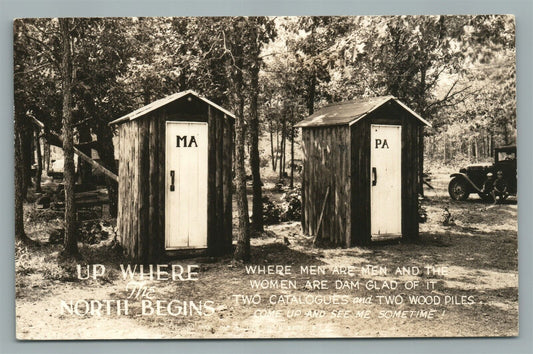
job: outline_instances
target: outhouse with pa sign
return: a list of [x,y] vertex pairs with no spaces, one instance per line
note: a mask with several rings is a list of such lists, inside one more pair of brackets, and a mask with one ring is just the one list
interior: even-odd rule
[[126,256],[132,260],[144,263],[154,262],[190,250],[207,250],[207,254],[215,256],[232,252],[232,168],[234,129],[234,115],[216,104],[192,91],[184,91],[161,99],[111,122],[118,130],[119,181],[117,226],[120,240]]
[[302,177],[302,229],[307,234],[314,235],[323,242],[338,246],[347,247],[357,244],[364,244],[381,238],[398,237],[414,238],[418,236],[418,201],[419,161],[424,156],[420,153],[419,136],[420,130],[429,123],[393,96],[383,96],[356,100],[328,105],[294,126],[302,129],[303,166]]

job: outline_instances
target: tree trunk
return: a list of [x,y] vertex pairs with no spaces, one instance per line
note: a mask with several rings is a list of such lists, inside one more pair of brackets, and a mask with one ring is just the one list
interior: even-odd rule
[[62,43],[62,59],[61,63],[62,85],[63,104],[62,117],[62,130],[64,161],[65,219],[64,250],[66,255],[78,255],[76,221],[76,211],[74,189],[75,179],[74,156],[73,124],[72,113],[72,69],[71,44],[69,19],[60,17],[59,21]]
[[24,183],[24,179],[22,167],[22,154],[20,140],[20,131],[17,127],[17,118],[15,115],[15,148],[15,216],[15,235],[16,239],[23,239],[27,237],[24,230],[23,204],[24,194],[23,196]]
[[262,186],[260,171],[260,160],[258,144],[259,142],[259,129],[258,106],[259,83],[258,85],[260,60],[258,56],[257,56],[251,69],[250,94],[251,94],[250,101],[250,161],[252,177],[253,193],[252,220],[251,230],[255,233],[260,233],[264,232],[263,221]]
[[248,206],[246,190],[246,177],[244,160],[245,148],[244,144],[245,132],[243,114],[244,98],[239,96],[238,103],[238,108],[235,125],[236,142],[236,193],[238,217],[237,244],[234,257],[247,263],[250,259],[250,244],[249,223]]
[[24,226],[24,221],[23,204],[25,196],[24,185],[25,186],[23,164],[23,152],[21,135],[23,134],[21,125],[21,118],[20,113],[15,110],[14,137],[15,163],[15,235],[15,239],[23,242],[27,244],[34,243],[25,233]]
[[33,155],[32,142],[34,140],[33,133],[33,128],[27,124],[21,124],[21,136],[20,134],[21,142],[22,163],[23,177],[23,195],[25,200],[27,197],[27,192],[29,187],[32,186],[31,175],[32,175],[31,171],[32,159]]
[[[92,142],[92,137],[88,126],[78,126],[79,142],[79,150],[88,156],[92,158],[91,147],[86,144]],[[85,185],[90,183],[92,178],[92,166],[88,163],[82,159],[78,159],[78,169],[79,183]]]
[[443,163],[446,163],[447,159],[447,144],[446,133],[444,133],[443,136]]
[[[112,129],[108,125],[103,122],[99,121],[96,128],[97,142],[97,148],[100,159],[103,165],[113,173],[117,174],[117,168],[114,154],[113,135]],[[110,216],[114,218],[117,217],[118,211],[118,186],[117,182],[107,177],[106,178],[106,187],[108,192],[109,202],[109,210]]]
[[280,123],[278,120],[276,123],[276,142],[275,159],[277,167],[279,167],[278,162],[278,156],[280,156],[280,136],[279,127]]
[[44,169],[47,173],[49,171],[50,167],[50,145],[46,139],[46,138],[43,139],[44,143]]
[[308,93],[307,102],[308,114],[311,115],[314,113],[314,105],[316,86],[317,80],[316,75],[317,74],[313,72],[312,76],[310,79],[308,86]]
[[35,179],[35,191],[39,193],[42,191],[41,188],[41,179],[43,167],[42,158],[40,139],[40,132],[39,130],[35,130],[34,135],[35,133],[35,146],[37,158],[37,167]]
[[144,105],[147,105],[151,103],[151,91],[149,82],[146,79],[143,83],[143,99]]
[[284,176],[285,169],[284,162],[285,149],[286,131],[286,119],[287,121],[286,114],[287,110],[284,110],[282,121],[281,134],[280,150],[279,169],[279,180],[282,181]]
[[286,121],[284,121],[283,128],[284,133],[283,134],[283,155],[281,155],[281,157],[283,160],[283,178],[285,178],[286,172],[286,167],[288,167],[284,164],[287,162],[287,125]]
[[270,138],[271,155],[271,159],[272,167],[273,171],[276,171],[276,158],[274,149],[273,136],[273,129],[271,120],[269,120]]
[[235,162],[236,178],[235,176],[238,219],[237,244],[234,255],[235,259],[247,262],[250,260],[250,240],[249,217],[246,187],[245,156],[245,135],[244,112],[243,75],[241,70],[243,62],[242,57],[243,53],[239,43],[236,43],[235,48],[234,57],[237,58],[235,64],[236,68],[230,65],[230,70],[233,71],[233,92],[237,106],[235,126],[235,150],[236,148]]
[[293,189],[294,187],[294,141],[295,137],[294,132],[294,127],[291,127],[291,156],[290,175],[290,188]]
[[424,180],[423,176],[424,172],[424,129],[421,125],[418,130],[419,151],[418,152],[418,166],[419,170],[418,183],[418,188],[420,196],[424,197]]
[[[98,153],[102,165],[116,175],[118,170],[115,158],[115,152],[113,142],[113,129],[107,125],[111,117],[102,117],[101,112],[98,111],[94,103],[94,99],[91,95],[87,95],[84,99],[87,107],[89,111],[89,115],[93,117],[91,124],[93,131],[96,135],[95,147]],[[109,210],[110,216],[114,218],[117,216],[118,206],[118,185],[116,181],[106,176],[105,181],[109,199]],[[150,95],[146,93],[148,89],[145,89],[144,100],[150,100]],[[87,155],[91,155],[86,152]]]
[[434,161],[435,159],[437,149],[436,142],[436,138],[434,134],[431,138],[431,160]]
[[503,125],[504,144],[504,145],[508,145],[509,143],[509,134],[508,127],[506,122],[504,122]]
[[493,137],[492,132],[489,132],[489,155],[491,158],[494,157],[493,141]]
[[[424,197],[424,181],[423,177],[424,171],[424,129],[421,125],[418,130],[418,146],[419,150],[418,153],[418,170],[419,174],[418,179],[418,189],[420,196]],[[420,71],[419,98],[419,111],[424,112],[427,106],[426,97],[426,76],[428,68],[430,65],[426,60],[426,65],[421,67]]]

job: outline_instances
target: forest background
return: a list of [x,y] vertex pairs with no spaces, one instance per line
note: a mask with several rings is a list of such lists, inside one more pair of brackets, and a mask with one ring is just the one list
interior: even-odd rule
[[[236,113],[236,192],[239,215],[237,258],[249,259],[249,235],[262,230],[262,208],[260,167],[268,165],[282,176],[290,166],[290,151],[298,137],[292,125],[326,104],[365,96],[394,95],[433,124],[424,135],[426,165],[461,165],[468,161],[485,161],[491,157],[494,147],[516,142],[514,17],[510,16],[479,16],[285,17],[133,18],[21,19],[14,22],[15,141],[16,237],[28,241],[24,234],[22,204],[31,181],[31,167],[41,138],[63,147],[65,159],[65,252],[72,255],[77,254],[74,209],[74,146],[83,149],[84,142],[93,144],[106,168],[115,173],[117,169],[112,140],[114,133],[108,122],[166,95],[191,89]],[[246,177],[250,173],[253,183],[253,212],[250,226],[246,199]],[[116,183],[109,178],[108,185],[112,215],[116,206]],[[258,142],[261,136],[270,140],[270,151],[260,155]],[[44,124],[46,129],[36,128],[35,120]]]

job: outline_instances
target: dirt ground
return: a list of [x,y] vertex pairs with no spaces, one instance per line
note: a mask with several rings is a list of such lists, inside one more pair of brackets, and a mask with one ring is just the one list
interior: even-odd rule
[[[30,248],[16,244],[16,314],[18,339],[62,339],[209,338],[401,337],[496,336],[518,336],[517,203],[514,197],[502,205],[485,204],[475,196],[465,202],[454,202],[447,196],[446,187],[449,179],[446,173],[434,174],[431,183],[436,189],[427,189],[423,205],[428,215],[428,222],[420,224],[421,238],[412,244],[394,240],[374,243],[367,247],[324,249],[313,247],[311,238],[301,234],[299,222],[288,222],[268,227],[263,237],[252,239],[252,265],[272,265],[291,266],[291,273],[263,275],[248,274],[245,265],[233,262],[230,257],[222,259],[196,258],[171,261],[175,265],[198,265],[197,281],[143,280],[146,289],[155,288],[145,299],[152,301],[154,313],[142,315],[141,298],[129,299],[129,314],[85,312],[80,304],[79,314],[61,313],[61,301],[127,299],[129,294],[128,280],[123,279],[119,264],[128,264],[109,240],[96,245],[80,245],[83,258],[78,264],[104,264],[106,274],[96,280],[77,280],[76,264],[58,260],[60,245],[47,244],[47,230],[58,224],[61,216],[52,212],[36,212],[31,204],[26,205],[26,226],[29,236],[44,242],[40,248]],[[325,270],[323,275],[302,274],[300,266]],[[273,185],[265,183],[266,194],[274,201],[282,194],[273,191]],[[449,209],[452,221],[449,225],[443,225],[444,207]],[[420,295],[419,301],[434,301],[429,304],[410,304],[410,296]],[[252,281],[264,281],[268,289],[252,289]],[[246,295],[249,301],[262,300],[257,304],[245,305],[243,298],[232,295]],[[333,274],[342,267],[353,270],[351,274]],[[374,266],[375,274],[362,273],[367,266]],[[311,289],[313,281],[320,281],[321,289]],[[397,267],[412,267],[397,274]],[[162,300],[158,315],[155,300]],[[414,290],[405,288],[416,283],[420,286]],[[166,307],[173,299],[172,308]]]

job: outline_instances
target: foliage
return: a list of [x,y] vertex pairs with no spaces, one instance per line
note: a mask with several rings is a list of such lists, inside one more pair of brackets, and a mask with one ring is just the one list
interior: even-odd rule
[[15,271],[17,278],[24,275],[39,274],[43,279],[52,281],[54,280],[73,281],[78,280],[74,277],[75,272],[71,272],[72,269],[66,266],[61,265],[56,262],[50,260],[51,257],[43,253],[34,254],[27,246],[17,241],[15,249]]
[[282,213],[280,217],[281,221],[291,221],[289,220],[300,221],[301,219],[302,208],[301,193],[301,188],[296,188],[291,190],[290,190],[282,196],[282,202],[281,207]]
[[[514,22],[511,16],[391,16],[373,17],[197,18],[104,18],[80,19],[72,34],[75,42],[73,61],[77,83],[73,91],[76,104],[73,110],[76,122],[85,121],[80,126],[95,130],[97,126],[167,94],[186,89],[195,89],[219,104],[236,106],[229,94],[232,75],[237,71],[242,71],[244,84],[249,84],[251,69],[257,56],[263,61],[259,74],[259,111],[263,129],[280,132],[282,119],[288,118],[286,135],[291,125],[325,103],[350,99],[360,96],[392,94],[403,100],[421,114],[433,121],[437,133],[452,121],[478,121],[499,136],[515,128],[514,97]],[[26,19],[15,21],[15,104],[19,112],[30,112],[56,132],[60,130],[61,97],[59,83],[60,44],[57,19]],[[267,45],[253,49],[256,43],[250,39],[256,29],[260,29],[258,41]],[[236,42],[243,48],[241,59],[234,52]],[[234,60],[242,60],[242,66],[236,66]],[[514,135],[508,132],[508,142]],[[225,67],[234,68],[228,72]]]
[[108,223],[97,220],[83,222],[79,227],[80,241],[87,244],[97,244],[101,242],[115,237],[115,231],[113,227]]
[[278,224],[281,220],[281,215],[282,211],[280,207],[270,200],[267,196],[263,196],[262,205],[263,203],[263,220],[265,225],[269,225]]
[[[325,104],[352,99],[361,96],[394,95],[431,122],[434,127],[426,130],[426,157],[431,162],[453,163],[459,159],[481,161],[490,156],[495,146],[514,143],[516,138],[514,17],[501,15],[463,16],[296,17],[88,18],[73,20],[69,33],[72,65],[72,125],[76,144],[95,136],[99,155],[110,170],[116,171],[112,139],[114,133],[108,125],[109,121],[166,95],[187,89],[192,89],[236,113],[236,194],[241,197],[238,206],[242,231],[248,227],[246,191],[244,182],[246,162],[257,167],[262,163],[255,141],[264,133],[270,134],[270,159],[274,170],[279,166],[280,177],[284,177],[288,144],[299,137],[292,126]],[[59,19],[40,18],[14,20],[14,64],[16,143],[17,171],[24,171],[30,165],[32,126],[28,117],[38,118],[52,131],[59,135],[64,125],[62,121],[64,96],[62,81],[61,62],[63,50]],[[27,171],[17,175],[17,196],[23,195],[30,179]],[[266,203],[268,213],[277,214],[254,188],[254,201]],[[258,168],[251,168],[256,187],[261,183]],[[116,185],[108,184],[110,198],[116,201]],[[289,203],[294,219],[297,213],[296,199],[292,198]],[[242,234],[245,243],[247,231]]]

